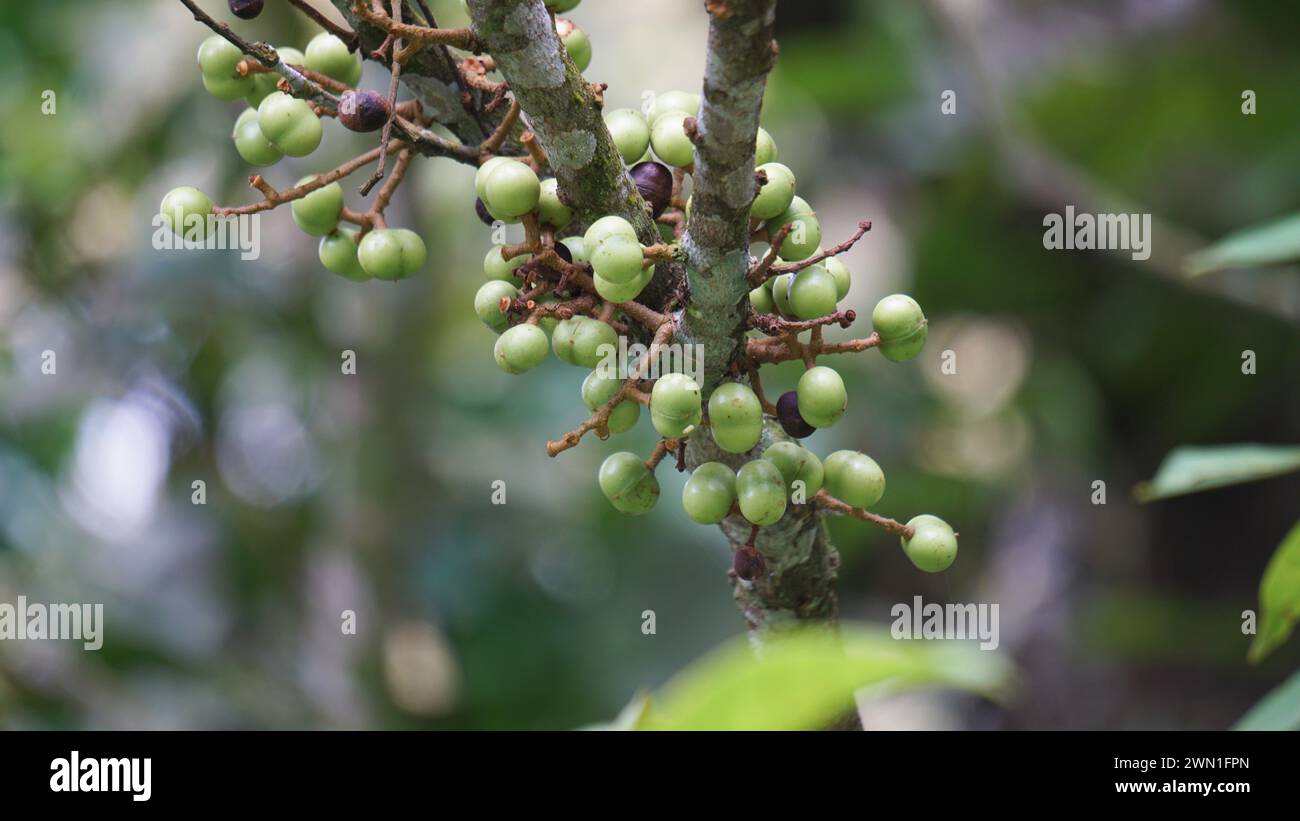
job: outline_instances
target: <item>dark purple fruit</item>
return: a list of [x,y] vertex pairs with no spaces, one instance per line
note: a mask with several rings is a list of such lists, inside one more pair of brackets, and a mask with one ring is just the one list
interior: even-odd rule
[[341,94],[338,109],[338,116],[341,123],[351,130],[359,132],[371,132],[383,127],[392,113],[392,108],[387,98],[379,92],[372,90],[353,91],[349,90]]
[[475,205],[475,210],[477,215],[482,222],[490,227],[494,225],[495,219],[487,210],[481,198],[476,198]]
[[762,575],[765,571],[766,564],[763,555],[754,547],[750,545],[744,545],[737,549],[733,556],[733,571],[738,578],[747,581],[752,581]]
[[658,217],[667,207],[671,200],[673,181],[672,173],[666,166],[654,161],[646,161],[634,165],[629,172],[643,198],[651,205],[653,216]]
[[238,17],[246,20],[255,18],[262,12],[264,5],[264,0],[228,0],[228,4],[230,11]]
[[793,438],[804,438],[814,433],[816,429],[804,420],[798,410],[798,395],[796,391],[789,391],[781,395],[777,403],[778,419],[785,432]]
[[567,263],[572,264],[573,260],[571,249],[562,241],[557,241],[555,244],[554,249],[557,255]]

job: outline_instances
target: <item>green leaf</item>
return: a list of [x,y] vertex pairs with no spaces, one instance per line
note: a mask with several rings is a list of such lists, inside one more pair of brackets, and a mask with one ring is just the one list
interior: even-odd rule
[[1272,446],[1252,444],[1201,447],[1188,446],[1176,448],[1168,454],[1152,480],[1141,483],[1133,490],[1139,502],[1147,502],[1218,487],[1262,479],[1300,469],[1300,446]]
[[588,725],[579,729],[588,730],[623,731],[642,729],[651,707],[652,702],[650,693],[638,690],[628,703],[612,721]]
[[1300,213],[1259,226],[1255,226],[1232,234],[1220,241],[1188,256],[1184,262],[1185,271],[1191,277],[1233,268],[1248,268],[1274,264],[1300,259]]
[[802,730],[823,728],[854,707],[853,692],[867,685],[886,685],[891,692],[926,685],[950,686],[996,698],[1006,695],[1014,678],[1014,668],[1004,657],[978,649],[974,643],[894,640],[884,628],[861,625],[843,625],[837,638],[827,631],[812,628],[771,639],[756,653],[744,639],[728,642],[687,667],[664,686],[656,698],[656,705],[642,725],[649,729],[676,730]]
[[1258,662],[1278,646],[1286,641],[1300,615],[1300,522],[1298,522],[1278,547],[1265,570],[1260,585],[1260,613],[1259,628],[1248,652],[1248,659],[1252,662]]
[[1256,704],[1233,726],[1233,730],[1264,730],[1287,731],[1300,729],[1300,670],[1287,680],[1269,693]]

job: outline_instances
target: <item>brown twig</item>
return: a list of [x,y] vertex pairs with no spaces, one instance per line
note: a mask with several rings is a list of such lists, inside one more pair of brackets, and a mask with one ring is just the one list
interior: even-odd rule
[[478,151],[480,162],[484,162],[499,150],[515,124],[519,117],[521,109],[518,101],[512,99],[510,106],[500,123],[490,136],[479,146]]
[[289,0],[290,4],[296,8],[324,29],[338,37],[346,44],[350,52],[355,52],[359,45],[359,36],[354,32],[331,21],[305,0]]
[[755,265],[748,275],[748,281],[751,287],[757,287],[765,282],[774,264],[779,257],[779,252],[781,245],[792,229],[792,224],[785,224],[779,228],[776,234],[772,236],[769,250],[761,261]]
[[[831,257],[848,251],[866,232],[870,230],[872,225],[870,221],[859,222],[858,228],[849,239],[829,249],[803,260],[795,262],[778,264],[771,267],[773,272],[780,274],[796,272]],[[790,226],[782,226],[783,229]]]
[[681,439],[671,438],[666,438],[657,442],[650,456],[645,462],[646,468],[653,472],[669,452],[677,453],[682,445]]
[[[371,176],[360,188],[360,194],[365,195],[384,177],[387,154],[386,148],[396,115],[396,101],[402,62],[395,58],[392,62],[390,70],[390,84],[388,93],[389,115],[384,124],[380,143],[381,149],[376,169]],[[400,25],[403,9],[403,0],[392,0],[391,4],[395,21]],[[393,42],[394,57],[401,44],[401,39]]]
[[827,493],[826,489],[821,489],[814,496],[812,501],[829,511],[844,514],[860,520],[874,524],[898,536],[909,539],[914,535],[914,529],[893,519],[875,514],[860,508],[853,507]]
[[798,333],[823,326],[838,325],[842,328],[848,328],[856,319],[856,312],[850,309],[836,312],[810,320],[792,320],[769,314],[750,313],[748,318],[750,327],[758,329],[770,336],[779,336],[789,333]]
[[[250,177],[250,185],[264,194],[265,200],[245,206],[214,208],[214,213],[220,216],[231,216],[256,213],[268,210],[300,198],[330,183],[352,174],[360,168],[378,159],[381,148],[375,148],[344,163],[339,166],[300,185],[283,191],[277,191],[266,183],[260,174]],[[388,145],[389,150],[396,150],[404,144],[399,140],[392,140]]]
[[367,22],[383,30],[391,36],[421,47],[429,45],[446,45],[473,52],[479,51],[481,47],[471,28],[457,28],[451,29],[435,28],[402,22],[400,15],[392,17],[383,12],[382,6],[373,6],[366,0],[353,0],[352,6],[354,13]]

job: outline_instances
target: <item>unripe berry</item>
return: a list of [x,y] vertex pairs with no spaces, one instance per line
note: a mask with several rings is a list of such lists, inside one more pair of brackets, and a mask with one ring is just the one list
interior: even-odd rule
[[751,307],[755,313],[762,314],[771,314],[775,309],[775,305],[772,294],[767,285],[761,285],[750,291],[749,296]]
[[511,158],[503,156],[494,156],[482,163],[477,170],[475,176],[475,187],[476,193],[480,200],[486,201],[486,182],[491,173],[503,164],[516,161]]
[[550,10],[559,13],[569,11],[579,5],[580,0],[548,0],[546,7]]
[[657,379],[652,390],[650,408],[652,425],[662,436],[672,438],[684,436],[696,427],[701,421],[702,411],[700,388],[694,380],[682,373],[668,373]]
[[474,298],[474,310],[479,319],[490,329],[498,333],[504,330],[508,324],[508,317],[500,308],[502,298],[515,299],[520,294],[516,287],[508,282],[493,279],[483,284],[477,292]]
[[617,351],[618,343],[617,331],[606,322],[588,317],[574,317],[577,322],[573,335],[573,345],[572,352],[574,364],[586,368],[596,368],[613,351]]
[[771,162],[759,166],[757,170],[766,173],[767,181],[759,190],[751,206],[751,216],[765,220],[781,216],[791,204],[795,196],[796,180],[789,168],[779,163]]
[[554,178],[549,178],[540,182],[539,196],[537,207],[540,222],[558,229],[565,227],[573,219],[573,211],[560,198],[558,190],[558,180]]
[[622,236],[610,236],[590,250],[589,258],[594,273],[606,281],[617,285],[632,282],[642,275],[644,259],[642,246],[634,240],[629,240]]
[[616,510],[629,515],[644,514],[654,507],[660,494],[659,483],[654,475],[637,455],[629,452],[618,452],[607,457],[599,469],[598,482],[601,490]]
[[511,283],[518,282],[518,278],[513,273],[515,269],[529,259],[529,255],[525,253],[514,257],[507,261],[503,256],[504,245],[497,245],[488,250],[484,260],[484,274],[488,280],[499,280]]
[[517,217],[532,211],[538,204],[541,192],[541,186],[535,172],[522,162],[511,160],[495,166],[488,175],[484,187],[484,201],[490,212],[508,217]]
[[779,469],[771,462],[765,459],[754,459],[742,466],[738,472],[736,482],[737,498],[742,516],[754,525],[765,526],[774,524],[782,518],[787,506],[787,495],[785,482]]
[[188,241],[197,241],[206,238],[209,226],[209,216],[213,213],[214,205],[212,201],[206,194],[191,186],[183,186],[172,189],[164,196],[160,206],[160,215],[163,223],[175,234]]
[[202,75],[203,84],[206,90],[214,96],[222,100],[231,101],[244,96],[253,90],[254,84],[251,74],[240,77],[235,75],[236,67],[243,58],[242,51],[223,37],[214,34],[202,42],[197,53],[197,59]]
[[248,107],[237,119],[232,133],[232,137],[237,151],[245,161],[254,166],[269,166],[281,159],[283,153],[263,135],[257,121],[257,111]]
[[824,462],[825,487],[828,493],[851,506],[866,509],[874,505],[884,496],[886,482],[883,471],[872,458],[860,452],[849,450],[840,450],[829,455]]
[[[582,400],[589,410],[595,411],[612,399],[622,386],[623,380],[614,375],[604,375],[600,368],[594,370],[585,378],[581,388]],[[641,406],[638,402],[627,399],[615,406],[608,417],[607,426],[611,434],[622,433],[633,427],[638,420]]]
[[358,247],[358,231],[340,228],[322,237],[318,249],[318,257],[325,268],[350,280],[363,281],[371,278],[361,266],[357,255]]
[[570,20],[563,18],[556,18],[556,30],[569,56],[573,61],[579,72],[584,71],[589,66],[592,56],[592,48],[590,40],[585,32]]
[[836,311],[837,287],[835,280],[822,264],[817,263],[796,273],[789,286],[789,304],[796,317],[802,320],[809,320],[824,316]]
[[677,167],[691,166],[694,158],[694,146],[685,131],[684,122],[688,114],[678,111],[664,114],[655,121],[651,131],[651,143],[655,155],[666,164]]
[[569,255],[566,259],[572,263],[582,263],[588,261],[586,254],[586,244],[584,238],[579,236],[574,236],[561,239],[556,245],[556,250],[563,258],[566,252],[559,250],[563,247],[566,248]]
[[736,477],[731,468],[719,462],[708,462],[697,466],[683,488],[682,502],[684,510],[693,521],[702,524],[716,524],[727,517],[736,498]]
[[951,526],[940,518],[929,514],[921,514],[911,519],[907,524],[915,530],[912,539],[900,538],[904,552],[916,567],[926,572],[939,572],[948,568],[955,560],[958,548],[956,536]]
[[756,138],[755,157],[755,166],[761,166],[773,162],[777,159],[778,152],[776,144],[768,132],[764,129],[760,127],[757,132]]
[[338,110],[339,121],[348,129],[358,132],[372,132],[380,129],[385,125],[392,113],[392,107],[387,97],[376,90],[349,90],[340,95]]
[[793,492],[796,481],[804,483],[802,487],[804,500],[810,499],[823,486],[824,470],[821,461],[809,450],[793,442],[778,442],[769,447],[763,452],[762,457],[775,465],[780,471],[788,491]]
[[[276,90],[281,75],[275,71],[255,72],[249,75],[252,79],[252,89],[246,94],[245,98],[251,108],[256,109],[263,99]],[[276,50],[281,62],[291,66],[304,66],[305,58],[300,50],[290,47],[278,47]]]
[[780,215],[768,221],[767,227],[769,236],[774,236],[783,225],[792,224],[792,229],[782,244],[778,253],[781,258],[788,261],[800,261],[814,254],[821,242],[821,232],[819,224],[812,209],[804,199],[796,195],[792,200],[790,206]]
[[[642,196],[651,207],[653,216],[658,217],[667,207],[671,201],[673,182],[672,172],[663,164],[653,161],[639,162],[628,171]],[[671,226],[660,226],[668,228],[671,233]],[[668,239],[671,241],[672,237],[670,232]]]
[[[334,231],[337,226],[340,214],[344,205],[344,195],[341,185],[336,181],[323,186],[292,202],[291,211],[294,222],[306,233],[313,236],[324,236]],[[309,176],[299,180],[295,186],[300,186],[316,178]]]
[[256,18],[262,12],[264,5],[264,0],[228,0],[228,6],[231,12],[239,18],[247,20]]
[[508,373],[515,374],[522,373],[535,367],[544,361],[548,348],[548,342],[545,332],[538,326],[525,323],[508,328],[498,338],[494,347],[494,358],[499,367]]
[[894,294],[879,301],[872,312],[873,326],[882,339],[880,350],[885,357],[893,361],[904,361],[915,356],[921,351],[928,335],[928,324],[920,307],[911,297],[901,294]]
[[757,445],[762,433],[762,407],[753,390],[747,385],[737,382],[726,382],[716,387],[709,399],[709,421],[714,441],[721,450],[732,453],[744,453]]
[[816,366],[805,371],[797,383],[798,410],[803,419],[816,428],[825,428],[834,425],[843,415],[847,407],[847,392],[842,379],[836,371],[826,366]]
[[349,52],[346,44],[339,37],[323,31],[310,41],[305,50],[305,66],[350,86],[355,86],[360,79],[362,71],[360,55]]
[[257,122],[263,135],[286,155],[293,157],[303,157],[313,152],[320,144],[323,132],[319,118],[305,100],[292,97],[280,91],[275,91],[268,95],[258,106]]
[[629,108],[620,108],[605,114],[604,121],[624,162],[628,165],[633,165],[644,155],[649,145],[650,137],[649,126],[639,112]]
[[844,299],[851,288],[851,276],[847,266],[836,257],[829,257],[823,263],[826,269],[834,279],[836,284],[837,301]]
[[377,229],[369,232],[360,242],[358,248],[358,258],[364,270],[370,275],[380,279],[393,280],[410,276],[422,268],[426,259],[426,250],[423,240],[415,232],[408,229]]
[[804,438],[813,434],[816,429],[801,417],[798,408],[798,391],[787,391],[777,401],[778,417],[784,431],[789,435],[795,438]]
[[638,276],[625,283],[613,283],[597,275],[593,275],[593,280],[597,293],[605,300],[612,303],[619,303],[633,300],[640,294],[653,278],[654,269],[650,268],[641,272]]
[[647,119],[652,126],[663,115],[675,112],[683,112],[688,115],[695,116],[699,113],[700,99],[699,94],[675,90],[656,95]]
[[635,229],[628,221],[617,215],[610,215],[598,219],[589,226],[583,237],[585,251],[589,256],[594,249],[609,237],[616,236],[621,236],[636,242],[638,238]]
[[794,310],[790,300],[790,294],[791,286],[795,278],[794,273],[780,275],[771,279],[771,290],[774,303],[777,310],[781,315],[788,317],[794,317]]

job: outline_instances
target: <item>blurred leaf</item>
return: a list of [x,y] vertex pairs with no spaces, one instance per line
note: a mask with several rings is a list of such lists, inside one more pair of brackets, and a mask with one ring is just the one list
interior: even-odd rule
[[1300,670],[1287,680],[1269,693],[1255,705],[1233,726],[1233,730],[1258,731],[1262,730],[1285,731],[1300,729]]
[[867,685],[887,685],[891,692],[926,685],[950,686],[996,697],[1007,694],[1015,670],[1005,658],[978,649],[975,644],[894,640],[883,627],[845,625],[837,637],[822,630],[809,629],[772,639],[756,654],[745,639],[730,641],[692,664],[664,685],[643,725],[647,729],[672,730],[803,730],[824,728],[853,706],[853,692]]
[[1141,503],[1193,492],[1266,478],[1300,469],[1300,446],[1233,445],[1204,447],[1188,446],[1177,448],[1168,454],[1151,481],[1140,483],[1133,491]]
[[650,693],[643,691],[638,691],[629,702],[612,721],[588,725],[580,729],[591,730],[622,731],[643,729],[652,704]]
[[1212,245],[1188,256],[1183,265],[1189,277],[1228,269],[1256,267],[1300,259],[1300,213],[1264,225],[1252,227],[1235,233]]
[[1288,638],[1296,621],[1300,618],[1300,521],[1278,547],[1265,570],[1260,587],[1260,615],[1259,628],[1248,653],[1248,660],[1257,663]]

